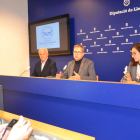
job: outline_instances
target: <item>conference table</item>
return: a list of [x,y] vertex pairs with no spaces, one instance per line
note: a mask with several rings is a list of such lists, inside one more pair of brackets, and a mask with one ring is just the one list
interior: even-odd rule
[[49,78],[20,77],[12,76],[0,76],[0,84],[3,88],[4,110],[5,111],[19,115],[22,115],[28,118],[52,125],[87,135],[95,137],[96,140],[126,140],[124,139],[136,140],[140,139],[140,85],[134,84],[128,84],[116,82],[98,81],[84,81]]

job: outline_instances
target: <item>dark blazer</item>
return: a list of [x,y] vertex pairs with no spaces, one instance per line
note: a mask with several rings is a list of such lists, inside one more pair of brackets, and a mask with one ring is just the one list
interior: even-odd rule
[[[81,62],[78,74],[80,75],[82,81],[83,80],[96,80],[96,75],[94,67],[94,62],[86,58],[83,58]],[[62,73],[62,78],[66,78],[67,79],[71,76],[72,76],[75,63],[75,60],[73,60],[69,62],[67,67],[63,74]]]
[[48,58],[46,62],[42,71],[41,73],[41,60],[36,63],[35,66],[33,73],[32,72],[31,76],[41,77],[54,76],[55,78],[57,71],[56,62],[55,62],[52,60]]

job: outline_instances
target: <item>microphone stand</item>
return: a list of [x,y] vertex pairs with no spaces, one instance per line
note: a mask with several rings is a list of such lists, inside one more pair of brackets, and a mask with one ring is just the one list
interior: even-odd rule
[[30,66],[20,75],[21,77],[26,71],[30,69]]

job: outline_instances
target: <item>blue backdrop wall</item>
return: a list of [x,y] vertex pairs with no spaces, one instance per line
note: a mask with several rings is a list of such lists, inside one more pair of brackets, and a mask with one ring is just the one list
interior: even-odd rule
[[[119,81],[123,75],[124,66],[128,65],[131,59],[130,56],[130,49],[133,44],[140,42],[140,21],[139,17],[140,13],[140,1],[136,0],[104,0],[44,0],[28,0],[28,6],[29,22],[31,22],[65,14],[69,13],[70,17],[70,34],[71,52],[74,45],[77,44],[81,44],[85,46],[85,57],[90,59],[94,61],[96,74],[99,75],[99,80],[104,81]],[[59,56],[51,57],[57,64],[58,72],[63,69],[64,65],[66,65],[69,61],[73,59],[73,55],[69,56]],[[36,57],[30,57],[31,74],[33,70],[35,63],[40,59]]]

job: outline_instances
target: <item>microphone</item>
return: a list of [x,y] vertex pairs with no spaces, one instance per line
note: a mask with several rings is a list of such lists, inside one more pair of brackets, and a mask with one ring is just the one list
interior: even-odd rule
[[125,66],[124,71],[123,70],[124,75],[122,79],[121,78],[121,82],[126,82],[127,80],[127,74],[129,71],[129,67],[127,66]]
[[19,76],[21,76],[27,71],[30,69],[30,65],[29,67],[25,69],[25,71]]
[[63,72],[66,70],[67,66],[66,64],[63,69]]
[[126,70],[122,73],[127,74],[128,70],[128,66],[125,66],[124,70]]

